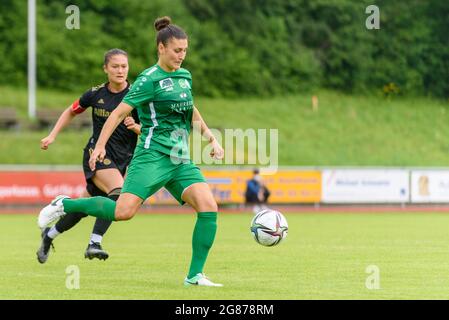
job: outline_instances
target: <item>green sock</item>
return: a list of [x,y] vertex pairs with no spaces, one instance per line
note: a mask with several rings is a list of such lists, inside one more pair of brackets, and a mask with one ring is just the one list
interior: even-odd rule
[[193,232],[192,243],[192,258],[188,276],[189,279],[193,277],[197,274],[202,272],[210,249],[214,241],[215,236],[217,228],[217,212],[199,212],[197,217],[197,221]]
[[115,221],[115,214],[116,202],[106,197],[97,196],[97,197],[86,198],[70,199],[64,199],[63,201],[64,211],[69,214],[72,213],[77,213],[81,212],[91,216],[93,216],[107,220],[111,221]]

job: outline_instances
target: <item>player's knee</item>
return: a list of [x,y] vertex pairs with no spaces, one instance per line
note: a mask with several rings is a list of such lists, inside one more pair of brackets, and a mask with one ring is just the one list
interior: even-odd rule
[[207,197],[209,198],[202,199],[198,205],[198,212],[216,212],[218,211],[218,207],[217,203],[213,197]]
[[115,213],[115,217],[116,221],[120,221],[129,220],[134,216],[135,212],[131,209],[127,207],[117,207]]

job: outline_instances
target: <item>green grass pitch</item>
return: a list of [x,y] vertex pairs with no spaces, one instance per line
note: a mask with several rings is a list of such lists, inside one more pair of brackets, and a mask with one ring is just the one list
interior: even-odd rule
[[[251,299],[449,299],[449,215],[438,213],[350,213],[346,214],[328,213],[289,213],[285,215],[289,223],[289,235],[285,242],[276,247],[262,247],[253,240],[249,230],[251,214],[224,214],[219,215],[219,227],[216,240],[204,272],[213,280],[224,284],[224,288],[182,287],[190,259],[191,236],[195,220],[193,214],[140,214],[130,221],[114,223],[102,243],[111,255],[107,261],[86,260],[83,256],[94,220],[87,217],[75,228],[59,237],[55,242],[56,252],[52,251],[46,264],[41,265],[37,262],[35,253],[40,241],[35,215],[0,215],[0,299]],[[374,265],[378,268],[380,289],[367,289],[367,278],[374,276],[367,268]],[[67,289],[66,282],[74,276],[68,266],[76,266],[80,273],[79,289]]]

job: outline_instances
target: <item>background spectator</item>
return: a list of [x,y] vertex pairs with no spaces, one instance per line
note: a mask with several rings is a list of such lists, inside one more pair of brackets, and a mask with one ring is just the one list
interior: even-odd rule
[[247,185],[245,195],[245,201],[246,205],[250,205],[253,206],[253,212],[256,213],[263,209],[267,208],[266,204],[267,204],[270,193],[268,189],[264,183],[258,169],[254,169],[253,174],[253,178],[247,181]]

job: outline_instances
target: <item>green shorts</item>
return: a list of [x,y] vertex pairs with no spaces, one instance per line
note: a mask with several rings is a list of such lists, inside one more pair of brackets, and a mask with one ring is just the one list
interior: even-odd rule
[[155,150],[141,148],[137,147],[135,151],[134,156],[128,168],[128,170],[122,190],[122,193],[131,193],[139,197],[144,201],[164,186],[180,204],[186,203],[180,198],[186,188],[195,183],[206,181],[199,168],[190,160],[185,160],[179,163],[174,163],[170,156]]

